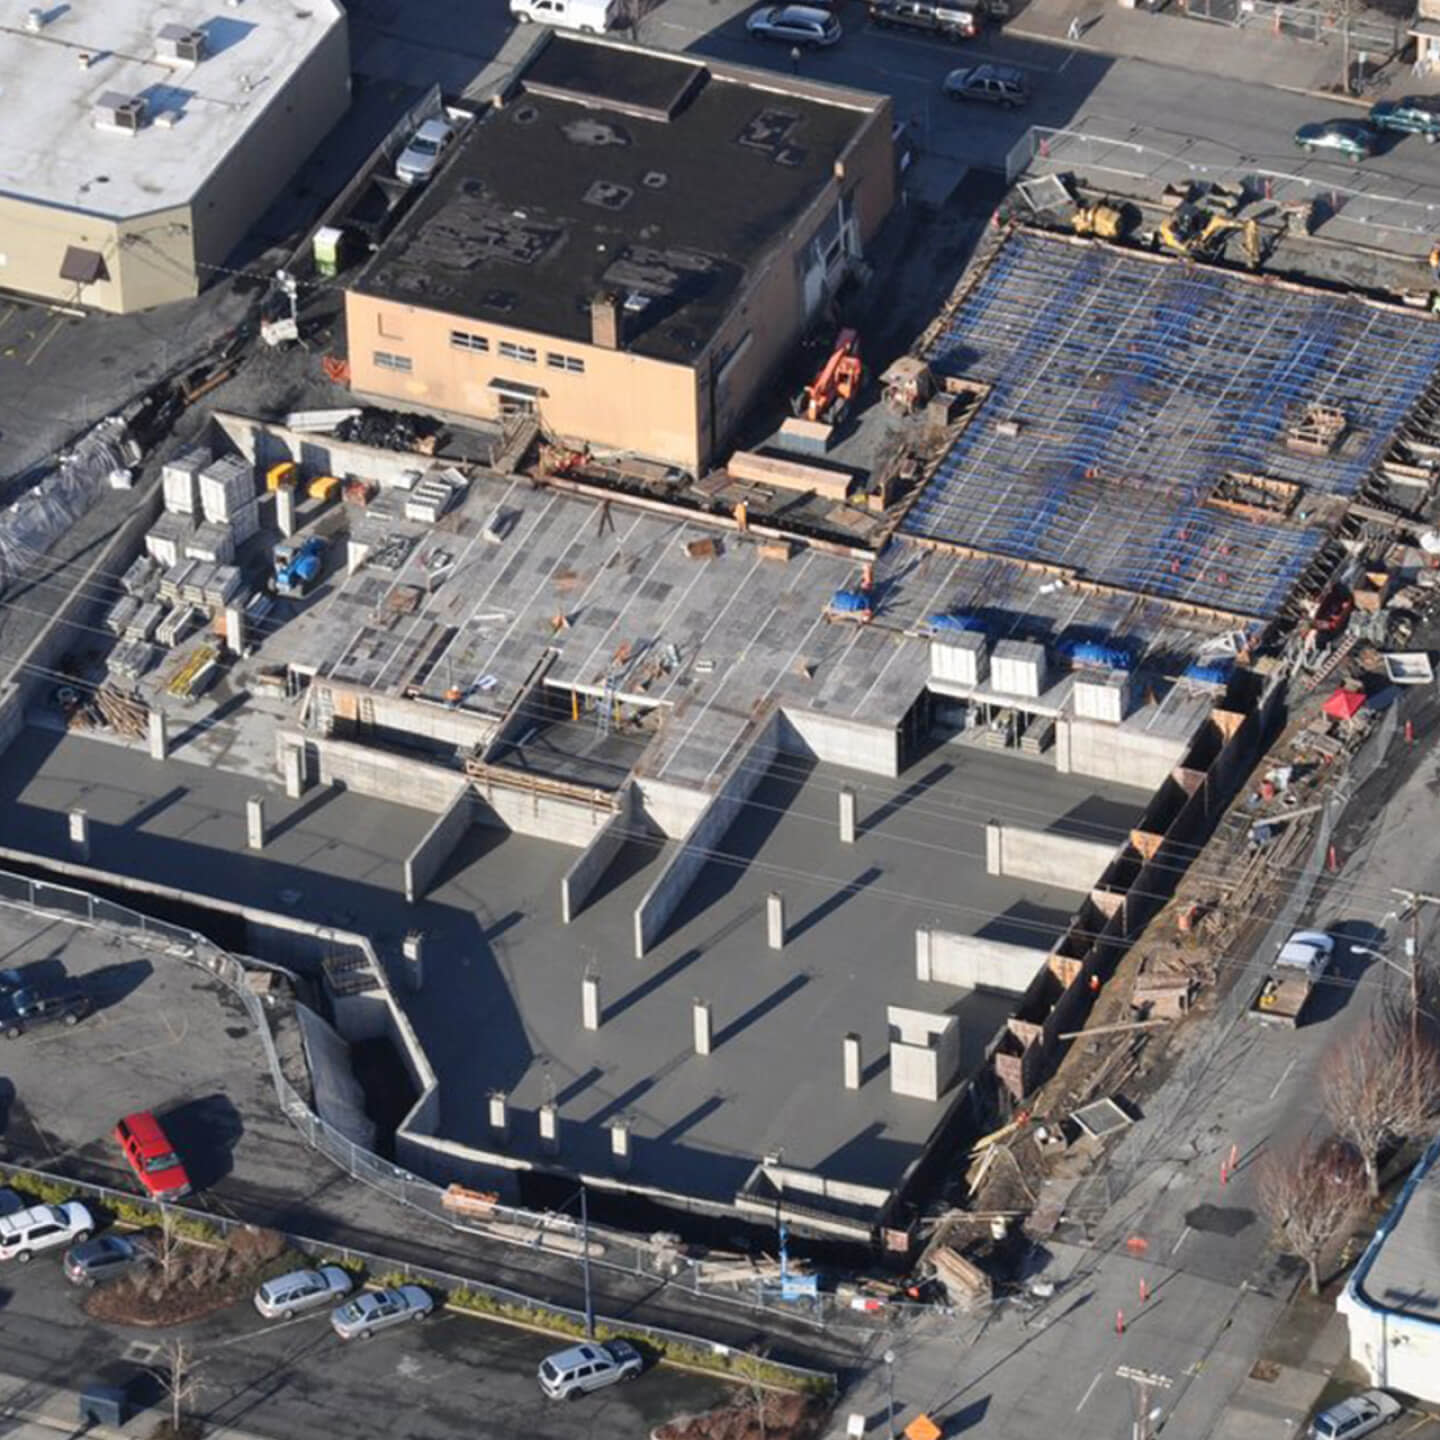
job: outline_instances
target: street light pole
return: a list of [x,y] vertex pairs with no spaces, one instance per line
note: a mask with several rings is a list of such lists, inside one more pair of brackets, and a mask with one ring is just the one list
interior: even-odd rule
[[896,1359],[895,1351],[888,1349],[884,1353],[883,1358],[887,1371],[887,1427],[889,1440],[896,1440],[894,1421],[895,1406],[894,1401],[894,1367]]
[[591,1282],[590,1253],[587,1195],[586,1188],[582,1182],[580,1193],[582,1228],[582,1266],[584,1297],[585,1333],[587,1338],[594,1338],[595,1326]]

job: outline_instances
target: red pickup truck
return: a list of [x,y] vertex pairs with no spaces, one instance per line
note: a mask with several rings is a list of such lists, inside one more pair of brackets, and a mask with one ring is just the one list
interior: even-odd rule
[[161,1201],[177,1200],[189,1194],[192,1188],[187,1172],[155,1116],[149,1111],[133,1113],[122,1118],[115,1127],[114,1135],[137,1178],[152,1198]]

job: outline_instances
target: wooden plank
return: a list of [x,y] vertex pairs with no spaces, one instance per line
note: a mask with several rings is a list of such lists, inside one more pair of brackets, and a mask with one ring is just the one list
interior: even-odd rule
[[735,451],[725,467],[732,478],[770,485],[793,491],[816,492],[833,501],[845,501],[854,480],[847,472],[745,451]]

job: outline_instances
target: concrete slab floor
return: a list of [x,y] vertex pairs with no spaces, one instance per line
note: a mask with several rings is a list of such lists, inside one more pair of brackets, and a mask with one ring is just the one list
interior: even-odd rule
[[[538,1153],[537,1107],[551,1099],[561,1108],[561,1163],[604,1171],[610,1167],[607,1121],[628,1115],[635,1140],[631,1176],[642,1182],[719,1196],[733,1191],[761,1154],[783,1148],[786,1162],[863,1183],[893,1185],[940,1119],[945,1107],[890,1094],[886,1005],[950,1011],[960,1019],[964,1060],[972,1064],[1012,1007],[1011,998],[916,981],[913,930],[926,925],[1048,948],[1080,896],[984,873],[984,822],[992,817],[1119,840],[1145,801],[1144,794],[1057,775],[1044,765],[948,746],[929,755],[896,783],[786,757],[771,769],[700,875],[659,945],[641,961],[633,958],[633,909],[663,867],[652,842],[631,842],[608,871],[598,897],[567,930],[559,924],[554,890],[573,853],[513,836],[476,838],[433,897],[450,915],[484,912],[483,945],[457,954],[458,969],[408,1004],[443,1076],[442,1132],[455,1139],[490,1144],[483,1097],[495,1087],[510,1094],[513,1154]],[[581,977],[589,966],[601,975],[602,1025],[595,1033],[581,1028]],[[842,1089],[841,1036],[850,1031],[861,1034],[864,1084],[854,1092]],[[697,997],[711,1004],[716,1045],[708,1058],[693,1054],[690,1012]],[[838,840],[838,792],[843,783],[858,789],[859,837],[852,847]],[[766,896],[774,889],[785,895],[787,938],[782,952],[766,947]],[[485,1017],[479,1034],[457,1032],[452,1019],[462,992],[475,996],[458,1007]]]
[[[254,780],[189,764],[154,764],[119,746],[29,730],[7,756],[0,844],[68,857],[65,811],[80,805],[91,814],[94,865],[360,929],[392,956],[407,928],[425,929],[432,959],[423,993],[402,998],[442,1081],[441,1134],[472,1143],[487,1141],[485,1095],[500,1088],[512,1096],[512,1149],[526,1155],[539,1149],[535,1110],[549,1098],[561,1107],[561,1164],[608,1169],[607,1119],[633,1117],[635,1180],[690,1192],[728,1197],[760,1154],[783,1147],[787,1162],[865,1183],[893,1184],[940,1119],[945,1107],[889,1093],[886,1004],[955,1012],[962,1028],[962,1055],[973,1064],[1013,1002],[914,980],[914,929],[927,925],[1045,948],[1062,929],[1080,894],[985,875],[983,826],[989,818],[1119,840],[1146,800],[1145,793],[1055,774],[1047,765],[951,745],[932,751],[895,782],[785,757],[769,772],[693,887],[663,940],[643,961],[633,958],[633,909],[672,851],[634,842],[615,860],[597,898],[568,931],[559,922],[558,886],[576,851],[498,831],[472,830],[426,902],[410,909],[400,900],[400,861],[427,829],[431,816],[342,792],[313,791],[297,803],[266,789],[271,841],[260,854],[244,852],[244,804]],[[601,973],[603,1020],[598,1033],[580,1028],[580,978],[589,964]],[[715,1051],[705,1059],[692,1054],[690,1011],[696,997],[713,1005]],[[765,946],[765,901],[771,889],[786,896],[788,941],[780,953]],[[858,1092],[841,1088],[841,1036],[860,1033],[865,1080]],[[860,830],[853,847],[838,840],[838,789],[856,787]]]

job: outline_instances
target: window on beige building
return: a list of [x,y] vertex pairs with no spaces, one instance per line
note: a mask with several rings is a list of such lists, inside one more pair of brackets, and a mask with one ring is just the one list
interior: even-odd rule
[[452,330],[450,334],[450,347],[480,353],[487,353],[490,347],[488,338],[482,335],[464,331]]
[[554,352],[547,352],[547,366],[553,369],[565,371],[571,373],[583,374],[585,370],[585,363],[583,358]]
[[411,357],[383,351],[374,351],[373,360],[376,368],[401,373],[411,373],[413,369],[413,361]]
[[522,345],[509,341],[500,341],[497,348],[499,357],[523,362],[529,364],[537,364],[538,354],[536,348]]

